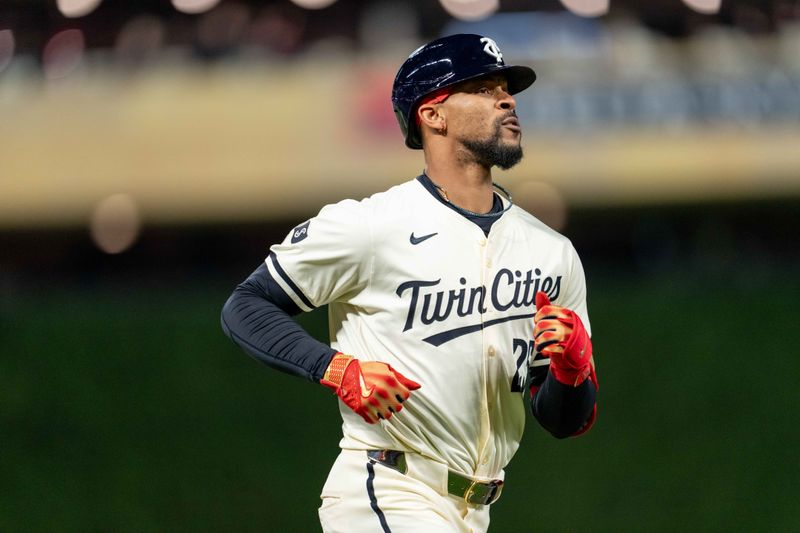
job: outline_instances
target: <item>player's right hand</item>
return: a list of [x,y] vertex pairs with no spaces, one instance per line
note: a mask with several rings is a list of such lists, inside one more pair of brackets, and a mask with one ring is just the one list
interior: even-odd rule
[[370,425],[381,419],[390,419],[393,414],[402,410],[402,403],[410,397],[410,391],[419,389],[421,385],[404,376],[389,365],[381,362],[361,361],[350,356],[338,353],[333,358],[320,383],[333,390],[340,399],[351,409],[358,414]]

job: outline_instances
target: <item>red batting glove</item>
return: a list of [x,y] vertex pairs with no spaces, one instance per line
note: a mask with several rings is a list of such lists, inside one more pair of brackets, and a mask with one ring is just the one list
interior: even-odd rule
[[534,320],[535,325],[534,330],[535,346],[537,351],[550,358],[550,371],[559,382],[577,388],[591,373],[593,382],[597,385],[592,363],[592,344],[587,332],[579,317],[574,311],[551,304],[547,295],[542,290],[536,293],[536,306],[537,310]]
[[380,362],[366,362],[338,352],[333,358],[320,383],[333,390],[340,399],[351,409],[358,414],[369,424],[374,424],[380,419],[390,419],[393,414],[402,410],[402,403],[410,397],[410,391],[419,389],[421,385],[407,378],[387,364]]

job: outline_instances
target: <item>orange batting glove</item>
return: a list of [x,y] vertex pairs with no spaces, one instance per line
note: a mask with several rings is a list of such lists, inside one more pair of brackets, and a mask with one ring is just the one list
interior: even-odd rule
[[550,358],[550,371],[559,382],[577,388],[590,374],[593,382],[597,384],[593,369],[591,340],[579,316],[573,311],[550,303],[548,296],[542,290],[536,293],[536,305],[537,311],[534,317],[534,334],[536,351]]
[[402,403],[410,397],[410,391],[419,389],[421,385],[407,378],[387,364],[380,362],[362,361],[338,352],[331,361],[320,383],[333,390],[340,399],[351,409],[358,414],[369,424],[374,424],[380,419],[390,419],[393,414],[402,410]]

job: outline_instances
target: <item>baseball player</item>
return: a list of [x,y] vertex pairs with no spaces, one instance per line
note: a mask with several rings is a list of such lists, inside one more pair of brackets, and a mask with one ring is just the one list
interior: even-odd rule
[[[322,490],[319,516],[324,532],[480,532],[488,529],[490,504],[498,499],[504,486],[504,469],[518,448],[528,407],[541,425],[559,439],[583,433],[594,423],[597,380],[593,364],[584,274],[580,260],[570,241],[512,203],[511,196],[492,181],[491,168],[508,169],[522,159],[521,131],[513,95],[531,86],[536,73],[526,66],[507,66],[496,42],[485,36],[462,34],[441,38],[419,48],[401,65],[393,86],[392,101],[407,147],[424,151],[425,169],[420,176],[360,201],[348,200],[322,208],[318,215],[293,229],[282,243],[272,246],[263,264],[234,291],[222,310],[222,325],[227,335],[252,356],[274,368],[321,384],[336,394],[343,422],[341,451]],[[327,304],[331,346],[316,341],[289,317]]]

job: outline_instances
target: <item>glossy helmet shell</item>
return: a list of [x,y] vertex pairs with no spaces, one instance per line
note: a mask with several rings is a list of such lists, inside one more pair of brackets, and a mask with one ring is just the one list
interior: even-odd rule
[[529,87],[536,79],[535,73],[530,67],[506,65],[497,44],[490,38],[474,34],[457,34],[435,40],[419,48],[411,54],[401,66],[394,81],[392,92],[393,108],[408,147],[414,149],[422,148],[421,135],[414,115],[417,107],[425,96],[439,90],[473,78],[496,73],[502,74],[507,80],[509,93],[513,95]]

